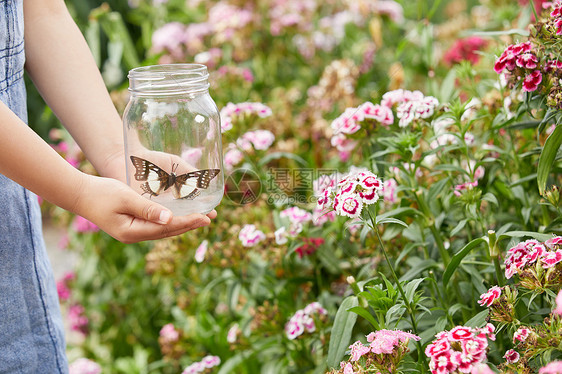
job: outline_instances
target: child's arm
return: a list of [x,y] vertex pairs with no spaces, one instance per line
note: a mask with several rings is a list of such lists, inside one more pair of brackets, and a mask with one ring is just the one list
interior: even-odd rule
[[106,88],[88,47],[81,33],[68,12],[63,0],[26,0],[24,4],[26,69],[36,86],[47,103],[71,134],[100,175],[124,180],[123,132],[121,120],[107,92]]
[[[100,174],[122,179],[124,175],[123,142],[121,121],[111,101],[85,41],[68,13],[62,0],[25,0],[24,7],[26,54],[26,68],[47,102],[71,133]],[[216,214],[173,217],[169,210],[140,196],[126,185],[116,180],[88,175],[73,168],[2,103],[0,105],[0,172],[11,179],[55,204],[89,219],[118,240],[125,242],[133,242],[172,236],[210,223],[209,217],[214,218]]]
[[[209,224],[209,218],[199,214],[172,217],[169,211],[163,207],[142,197],[123,183],[113,179],[93,176],[81,172],[69,164],[0,101],[0,167],[0,173],[57,205],[68,210],[81,215],[95,223],[102,229],[120,241],[127,242],[155,239],[176,235]],[[210,214],[213,218],[216,213]]]

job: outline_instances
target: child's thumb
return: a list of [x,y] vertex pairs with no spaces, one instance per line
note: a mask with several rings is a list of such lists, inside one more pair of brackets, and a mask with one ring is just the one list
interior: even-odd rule
[[172,212],[166,208],[156,203],[151,202],[147,201],[142,209],[140,213],[140,218],[144,219],[144,220],[153,222],[161,224],[166,224],[170,222],[173,216]]

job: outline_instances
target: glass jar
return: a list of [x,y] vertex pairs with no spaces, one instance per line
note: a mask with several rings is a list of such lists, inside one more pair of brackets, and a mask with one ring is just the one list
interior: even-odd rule
[[123,115],[127,183],[136,191],[148,198],[170,209],[176,216],[194,213],[208,213],[220,203],[224,192],[223,163],[219,112],[215,103],[209,94],[208,72],[205,65],[195,64],[171,64],[141,67],[133,69],[128,74],[130,99]]

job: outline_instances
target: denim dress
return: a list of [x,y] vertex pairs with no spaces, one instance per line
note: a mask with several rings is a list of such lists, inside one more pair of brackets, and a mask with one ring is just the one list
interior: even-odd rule
[[[68,366],[66,361],[63,328],[55,283],[42,235],[41,217],[37,196],[0,174],[0,373],[37,374],[68,373]],[[24,45],[23,0],[0,0],[0,100],[25,122],[27,121],[26,95],[23,74],[25,58]],[[22,153],[34,150],[22,149]]]

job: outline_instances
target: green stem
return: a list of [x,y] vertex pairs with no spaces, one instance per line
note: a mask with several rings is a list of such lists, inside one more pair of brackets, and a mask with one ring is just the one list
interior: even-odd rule
[[[415,335],[419,335],[417,327],[417,323],[415,317],[415,311],[411,304],[407,299],[404,291],[397,275],[391,262],[377,227],[375,218],[371,213],[370,209],[366,209],[369,215],[371,222],[373,230],[375,233],[383,253],[385,259],[388,265],[391,272],[392,277],[396,283],[399,292],[403,300],[411,320],[413,330]],[[420,364],[422,369],[422,373],[425,373],[426,362],[425,355],[420,342],[416,340],[416,345],[418,353],[418,361]]]

